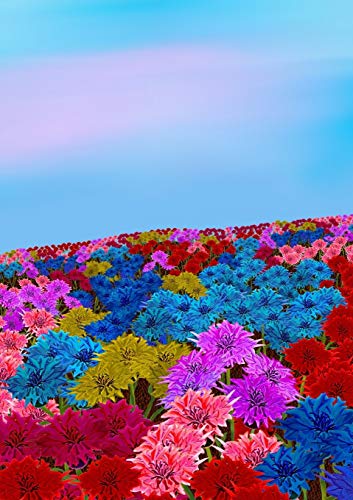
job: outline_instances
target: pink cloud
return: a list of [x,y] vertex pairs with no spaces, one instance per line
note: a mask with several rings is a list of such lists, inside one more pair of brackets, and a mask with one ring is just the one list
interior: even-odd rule
[[208,123],[219,124],[230,123],[241,126],[266,120],[276,122],[305,118],[310,112],[310,104],[304,101],[298,102],[278,97],[278,91],[291,77],[291,71],[283,72],[280,64],[224,48],[194,47],[169,47],[161,49],[138,50],[104,54],[43,59],[25,63],[18,67],[0,68],[0,161],[1,169],[12,168],[16,163],[28,158],[35,159],[73,149],[77,150],[93,143],[122,139],[147,132],[162,130],[168,127]]

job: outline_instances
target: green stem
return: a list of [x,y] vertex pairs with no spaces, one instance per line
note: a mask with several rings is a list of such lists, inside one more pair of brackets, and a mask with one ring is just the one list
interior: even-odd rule
[[209,463],[210,461],[211,463],[213,456],[212,458],[212,454],[210,448],[211,447],[207,447],[205,448]]
[[153,406],[155,399],[156,398],[151,395],[150,398],[150,400],[146,409],[145,408],[144,417],[147,418],[148,418],[148,416]]
[[230,369],[227,369],[226,374],[226,384],[229,385],[230,385],[230,378],[231,376]]
[[185,485],[183,485],[183,488],[189,499],[190,500],[195,500],[195,497],[191,490],[189,486]]
[[[322,479],[320,479],[321,498],[323,500],[327,500],[326,482]],[[323,463],[320,467],[320,468],[322,471],[321,476],[324,476],[325,472],[325,466]]]
[[302,489],[303,496],[303,500],[307,500],[307,490],[306,489]]
[[158,415],[164,411],[164,407],[160,408],[154,412],[150,418],[150,420],[152,420],[153,421]]
[[230,421],[230,440],[233,441],[235,440],[235,427],[234,418],[231,418]]
[[130,405],[136,406],[135,395],[135,390],[137,383],[137,382],[132,383],[134,384],[129,384],[130,397],[129,400]]
[[64,398],[60,397],[59,398],[59,408],[60,414],[63,414],[65,411],[65,407]]
[[300,388],[300,394],[302,395],[304,391],[305,386],[306,376],[303,376],[302,382]]

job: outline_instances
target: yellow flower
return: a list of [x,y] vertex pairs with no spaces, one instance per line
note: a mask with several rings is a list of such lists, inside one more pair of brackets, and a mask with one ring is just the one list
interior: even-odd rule
[[154,349],[155,360],[151,367],[151,374],[148,378],[149,383],[153,386],[153,391],[152,395],[156,398],[160,398],[164,396],[169,385],[161,383],[161,377],[168,375],[168,368],[173,367],[180,357],[190,353],[191,349],[187,344],[183,344],[173,341],[168,344],[158,344]]
[[187,292],[191,297],[195,299],[199,299],[202,295],[203,296],[207,295],[207,288],[200,282],[201,283],[197,283],[187,290]]
[[64,331],[71,335],[86,336],[86,331],[85,333],[84,327],[92,323],[104,318],[108,313],[104,312],[96,314],[91,309],[80,306],[80,307],[71,309],[59,322],[59,329]]
[[177,276],[171,275],[167,275],[162,277],[163,283],[161,287],[164,289],[170,290],[171,291],[175,293],[178,293],[179,288]]
[[98,365],[88,368],[84,375],[77,380],[76,386],[69,389],[69,392],[73,393],[77,400],[86,400],[89,406],[93,406],[99,403],[104,403],[108,400],[115,401],[119,398],[123,398],[122,390],[127,389],[128,385],[125,380],[120,379],[118,372],[116,373],[112,364],[100,363]]
[[114,367],[115,371],[129,379],[147,378],[150,374],[150,368],[154,361],[154,354],[153,347],[148,345],[145,339],[129,334],[125,334],[109,343],[105,348],[105,352],[97,355],[96,359],[100,362],[111,363]]
[[96,276],[99,274],[104,274],[107,270],[108,269],[112,267],[112,265],[108,262],[98,262],[93,260],[86,263],[86,270],[82,273],[87,277],[91,277]]

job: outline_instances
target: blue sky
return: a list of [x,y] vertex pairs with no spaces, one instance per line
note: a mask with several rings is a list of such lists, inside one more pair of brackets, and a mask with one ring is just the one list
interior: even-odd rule
[[0,208],[3,224],[0,252],[20,247],[81,240],[162,227],[222,227],[284,219],[351,213],[353,185],[353,40],[350,27],[353,11],[351,2],[306,1],[296,2],[219,0],[215,1],[154,0],[5,0],[0,5],[0,195]]

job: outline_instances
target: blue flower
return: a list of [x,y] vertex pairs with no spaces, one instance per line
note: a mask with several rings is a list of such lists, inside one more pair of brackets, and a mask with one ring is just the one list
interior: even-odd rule
[[38,402],[41,405],[46,404],[49,399],[54,398],[58,395],[58,389],[66,382],[65,375],[66,370],[62,365],[60,361],[41,357],[37,359],[29,359],[24,367],[20,367],[15,375],[7,380],[9,390],[15,398],[21,399],[25,399],[27,404],[31,403],[35,406]]
[[[338,440],[345,438],[345,433],[353,423],[353,410],[347,408],[343,401],[338,397],[336,402],[336,398],[330,398],[323,393],[315,399],[308,397],[305,400],[301,401],[299,406],[288,410],[286,419],[280,423],[279,427],[285,431],[285,436],[287,440],[294,440],[304,446],[323,455],[323,458],[333,455],[336,462],[347,457]],[[342,450],[344,454],[342,457]]]
[[300,446],[293,452],[292,449],[281,446],[276,453],[269,453],[264,459],[262,463],[255,467],[255,470],[262,472],[263,474],[260,478],[264,480],[269,480],[270,485],[276,484],[282,493],[291,495],[299,496],[302,488],[309,490],[307,480],[315,480],[315,473],[319,473],[322,460],[316,454],[308,452]]
[[63,364],[67,364],[69,373],[70,371],[74,377],[80,377],[90,366],[94,366],[99,362],[94,358],[98,354],[104,352],[100,343],[94,341],[88,337],[83,338],[74,336],[70,338],[74,340],[73,349],[65,349],[60,356]]
[[341,466],[335,465],[335,469],[341,473],[330,473],[326,472],[324,479],[328,485],[327,492],[328,494],[333,496],[339,500],[347,500],[353,498],[353,465],[347,466]]
[[136,335],[140,336],[144,338],[153,341],[159,341],[163,340],[168,333],[168,328],[171,323],[171,314],[165,310],[155,309],[148,309],[140,314],[136,320],[132,324],[132,328]]

